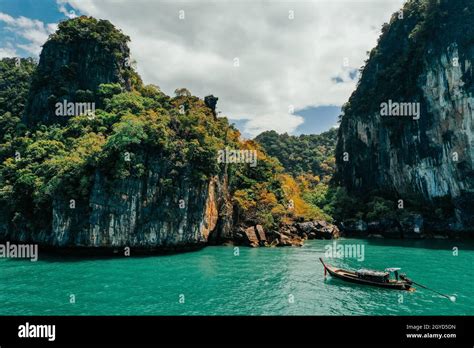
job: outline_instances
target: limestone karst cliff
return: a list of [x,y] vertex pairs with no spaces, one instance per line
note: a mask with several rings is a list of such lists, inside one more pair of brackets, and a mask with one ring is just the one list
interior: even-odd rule
[[[131,66],[126,36],[108,22],[85,16],[60,23],[58,32],[50,36],[43,48],[38,65],[33,71],[27,104],[22,116],[31,133],[10,126],[2,147],[2,156],[0,239],[5,240],[36,243],[53,247],[113,248],[127,247],[144,250],[174,250],[194,248],[206,244],[211,234],[216,239],[228,237],[232,228],[232,213],[226,168],[217,164],[213,157],[219,148],[224,147],[228,125],[226,119],[216,120],[213,111],[197,98],[189,96],[172,99],[153,86],[144,86]],[[55,113],[55,103],[66,101],[74,103],[90,102],[96,105],[95,114],[62,116]],[[16,122],[11,113],[4,117],[6,122]]]
[[97,21],[88,20],[87,25],[76,25],[80,21],[86,22],[86,18],[81,18],[76,21],[64,21],[59,24],[59,30],[50,36],[48,40],[44,45],[40,57],[39,64],[33,76],[24,120],[27,125],[32,125],[40,122],[44,124],[58,123],[65,124],[68,117],[56,117],[55,112],[55,103],[64,101],[73,102],[90,102],[97,101],[96,94],[100,84],[115,83],[119,84],[123,90],[131,90],[135,73],[131,67],[130,53],[127,44],[129,38],[107,21],[103,20]]
[[[407,209],[421,214],[424,222],[420,229],[463,231],[474,229],[474,74],[473,70],[474,56],[474,2],[470,0],[447,1],[413,0],[407,2],[401,11],[393,15],[389,23],[384,26],[377,46],[371,51],[357,88],[344,108],[339,131],[336,155],[337,166],[336,181],[359,199],[369,199],[376,195],[385,197],[396,202],[396,209]],[[381,109],[392,102],[392,116],[385,115]],[[414,106],[410,114],[408,106]],[[400,109],[394,107],[397,102]]]
[[[0,121],[0,241],[37,243],[44,247],[102,252],[119,251],[129,246],[135,252],[178,251],[227,242],[256,246],[299,245],[307,238],[329,238],[338,236],[338,229],[322,220],[327,217],[302,200],[293,180],[283,172],[277,160],[266,155],[257,142],[242,140],[238,131],[216,112],[217,97],[210,95],[201,100],[184,88],[177,88],[174,98],[164,94],[157,85],[144,85],[131,63],[127,44],[128,38],[108,22],[84,16],[62,22],[44,45],[38,65],[25,60],[17,67],[14,59],[0,60],[1,98],[11,95],[28,96],[26,104],[5,105]],[[78,112],[76,105],[94,105],[87,113]],[[290,224],[315,219],[320,221],[303,225],[304,229]],[[251,235],[255,227],[258,232],[257,244]],[[220,152],[232,154],[222,162]],[[15,80],[26,82],[15,86]]]

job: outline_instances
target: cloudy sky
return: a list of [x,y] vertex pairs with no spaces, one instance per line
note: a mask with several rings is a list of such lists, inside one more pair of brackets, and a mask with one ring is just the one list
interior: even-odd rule
[[200,98],[211,93],[219,97],[218,110],[234,122],[249,137],[268,129],[295,134],[319,133],[334,126],[342,104],[346,102],[357,83],[358,69],[366,58],[366,52],[375,45],[382,24],[401,8],[404,0],[324,0],[302,1],[223,0],[219,1],[105,0],[0,0],[0,56],[38,56],[43,43],[61,20],[84,14],[109,20],[131,37],[131,57],[137,61],[137,68],[146,83],[154,83],[170,96],[177,87],[185,87]]

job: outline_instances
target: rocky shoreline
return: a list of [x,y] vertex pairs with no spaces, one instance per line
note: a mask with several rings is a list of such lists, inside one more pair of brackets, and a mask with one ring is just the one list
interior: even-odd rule
[[[456,239],[465,238],[466,234],[456,234],[451,231],[442,233],[424,229],[426,225],[421,224],[420,232],[415,232],[404,224],[396,220],[383,219],[379,221],[366,222],[362,220],[342,222],[333,224],[320,220],[286,223],[282,223],[277,230],[266,230],[262,225],[258,224],[252,226],[238,225],[232,232],[232,237],[226,239],[202,241],[195,243],[183,243],[166,246],[107,246],[93,247],[89,245],[65,246],[55,246],[36,242],[42,252],[54,255],[77,257],[108,257],[162,255],[196,251],[211,245],[227,245],[251,247],[302,247],[306,240],[325,240],[338,239],[342,237],[356,238],[395,239]],[[18,240],[11,243],[25,244],[25,241]],[[474,238],[474,233],[468,236]]]
[[347,237],[368,238],[408,239],[474,239],[474,230],[468,231],[463,227],[458,226],[454,221],[447,220],[445,221],[436,221],[425,219],[420,214],[415,214],[407,219],[403,220],[392,219],[386,218],[375,221],[371,221],[367,222],[361,219],[344,221],[337,224],[343,236]]
[[305,240],[312,239],[336,239],[340,237],[340,232],[338,227],[323,220],[317,220],[305,222],[297,222],[289,224],[280,224],[278,231],[273,230],[267,231],[260,225],[245,227],[241,226],[237,228],[234,239],[235,243],[252,247],[260,247],[258,246],[269,247],[296,246],[302,246]]
[[[215,241],[210,240],[206,242],[202,241],[197,243],[182,243],[170,246],[129,246],[125,245],[119,246],[102,246],[95,247],[88,245],[64,246],[42,243],[28,242],[38,244],[42,252],[73,256],[109,256],[138,255],[170,254],[193,251],[196,251],[210,245],[229,245],[255,247],[281,247],[292,246],[301,247],[306,240],[317,239],[338,239],[341,235],[340,230],[337,226],[321,220],[314,220],[316,221],[296,222],[288,224],[281,224],[278,230],[265,230],[262,225],[248,226],[240,226],[235,229],[231,238]],[[18,240],[11,243],[25,244],[25,240]]]

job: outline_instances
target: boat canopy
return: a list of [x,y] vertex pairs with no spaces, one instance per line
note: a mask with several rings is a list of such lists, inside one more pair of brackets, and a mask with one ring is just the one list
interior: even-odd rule
[[360,276],[379,277],[384,277],[389,275],[389,273],[387,272],[373,270],[365,269],[360,269],[355,272]]
[[386,268],[385,271],[388,272],[393,272],[401,270],[401,268],[393,267],[395,268]]

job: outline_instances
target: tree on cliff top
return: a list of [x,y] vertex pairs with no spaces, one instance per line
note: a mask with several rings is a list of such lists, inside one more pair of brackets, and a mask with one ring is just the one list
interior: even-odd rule
[[58,42],[66,44],[70,44],[80,40],[90,40],[99,42],[104,47],[112,51],[121,48],[121,46],[125,45],[130,41],[130,37],[124,34],[119,30],[108,20],[98,20],[92,17],[82,16],[59,22],[58,29],[55,33],[51,34],[48,40],[50,42]]

